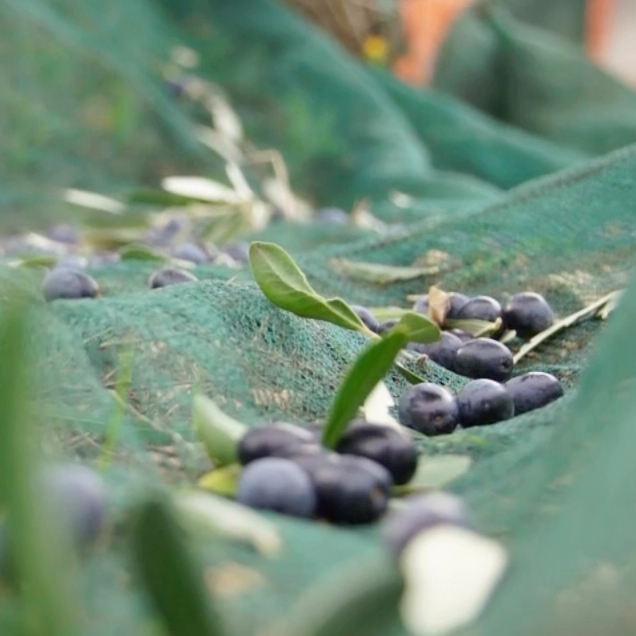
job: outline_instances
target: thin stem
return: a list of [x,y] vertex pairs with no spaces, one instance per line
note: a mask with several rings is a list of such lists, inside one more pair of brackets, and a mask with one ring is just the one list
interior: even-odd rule
[[535,336],[520,348],[513,358],[515,365],[528,354],[544,342],[556,334],[572,326],[580,321],[598,314],[601,309],[609,303],[613,301],[618,294],[622,293],[622,289],[610,293],[578,311],[568,316],[557,322],[547,329]]

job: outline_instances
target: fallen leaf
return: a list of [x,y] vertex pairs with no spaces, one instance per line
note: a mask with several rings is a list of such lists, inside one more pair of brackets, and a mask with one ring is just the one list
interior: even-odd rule
[[222,496],[233,497],[236,493],[238,481],[241,471],[241,466],[237,464],[232,464],[211,471],[202,476],[198,481],[198,485],[205,490]]
[[405,592],[401,600],[400,611],[405,627],[416,636],[435,636],[466,626],[478,618],[493,594],[507,567],[508,557],[503,547],[494,541],[466,529],[450,525],[439,525],[424,531],[407,545],[401,556],[400,562],[405,581]]
[[437,286],[431,286],[428,293],[429,299],[429,317],[440,326],[444,324],[450,305],[450,295]]
[[112,198],[97,193],[75,189],[66,189],[63,197],[66,202],[82,207],[101,211],[113,214],[122,214],[125,210],[124,204]]
[[233,597],[253,590],[260,587],[265,583],[265,579],[258,571],[235,562],[230,562],[216,568],[209,568],[205,573],[205,579],[207,586],[215,595]]
[[396,487],[395,491],[399,494],[405,494],[425,490],[439,489],[451,483],[466,473],[472,464],[472,458],[466,455],[450,455],[428,456],[423,455],[419,458],[417,470],[415,474],[409,483],[403,486]]
[[230,500],[202,492],[195,491],[181,494],[176,498],[175,504],[186,520],[201,530],[230,539],[248,544],[262,554],[268,556],[272,556],[278,553],[282,547],[282,539],[276,527],[261,515],[249,508]]
[[402,433],[404,429],[392,415],[390,409],[396,405],[385,383],[381,381],[376,386],[369,395],[361,408],[365,418],[368,422],[376,424],[386,425],[396,429]]
[[233,204],[242,202],[243,200],[236,191],[223,184],[201,177],[177,176],[167,177],[162,180],[162,188],[171,193],[191,198],[195,200]]

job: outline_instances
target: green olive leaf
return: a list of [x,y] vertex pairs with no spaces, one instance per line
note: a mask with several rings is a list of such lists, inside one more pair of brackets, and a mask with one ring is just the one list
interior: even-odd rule
[[437,456],[420,456],[416,472],[408,484],[396,487],[393,491],[397,494],[407,494],[427,490],[443,488],[457,479],[467,472],[472,463],[471,457],[464,455],[439,455]]
[[387,307],[375,307],[370,309],[371,312],[378,321],[384,321],[394,319],[399,319],[403,315],[413,310],[393,306],[389,306]]
[[125,198],[128,203],[146,204],[157,205],[167,207],[182,206],[193,202],[190,197],[178,195],[173,193],[162,190],[142,189],[138,189],[127,193]]
[[345,301],[339,298],[327,299],[318,294],[309,284],[306,277],[286,251],[275,244],[262,242],[255,242],[250,245],[250,263],[254,278],[266,297],[276,306],[299,316],[329,322],[348,329],[370,333],[357,315]]
[[445,324],[448,328],[461,330],[475,337],[486,337],[495,334],[501,329],[502,323],[501,319],[497,319],[497,321],[492,322],[476,319],[448,319]]
[[329,261],[332,269],[352,279],[373,284],[380,286],[384,286],[399,282],[408,281],[432,275],[439,273],[439,268],[435,267],[409,267],[393,266],[375,263],[357,262],[342,258],[336,258]]
[[182,529],[175,519],[170,506],[158,497],[143,503],[139,508],[131,534],[132,547],[139,575],[157,611],[161,615],[169,635],[174,636],[215,636],[224,634],[224,630],[210,595],[203,586],[203,574],[198,568],[186,548]]
[[193,405],[193,424],[196,435],[203,444],[209,456],[217,466],[225,466],[237,462],[237,444],[247,430],[247,426],[225,414],[212,400],[201,394],[194,396]]
[[21,589],[21,596],[32,611],[34,631],[52,636],[66,636],[79,633],[80,613],[78,602],[79,586],[72,563],[70,529],[67,519],[60,518],[57,510],[52,510],[41,483],[43,460],[40,453],[41,431],[33,420],[39,409],[33,402],[34,373],[31,365],[39,359],[30,352],[31,333],[29,329],[32,314],[26,298],[20,291],[3,298],[3,310],[0,325],[0,377],[3,389],[0,393],[0,411],[3,415],[0,430],[0,499],[5,516],[1,525],[3,561],[7,559]]
[[311,587],[290,607],[286,617],[264,632],[262,636],[365,636],[371,633],[384,633],[390,631],[390,625],[395,621],[401,597],[404,593],[404,582],[399,567],[386,556],[380,558],[362,560],[353,568],[346,566],[337,568],[326,579]]
[[249,546],[264,556],[273,558],[283,549],[283,540],[277,527],[270,521],[253,509],[226,498],[217,496],[208,492],[197,490],[181,492],[175,497],[175,505],[188,530],[197,536],[207,535],[213,537],[219,537]]
[[8,264],[9,267],[41,268],[51,267],[55,265],[58,259],[56,255],[42,254],[29,256],[11,261]]
[[328,447],[334,447],[352,419],[356,416],[358,410],[392,366],[398,354],[407,341],[406,331],[396,327],[390,331],[387,336],[374,342],[365,348],[347,373],[332,403],[328,418],[323,433],[322,443]]
[[122,260],[144,260],[164,262],[168,260],[167,257],[145,245],[136,243],[132,243],[122,247],[118,250]]
[[241,472],[241,466],[237,464],[231,464],[211,471],[202,476],[198,482],[199,487],[205,490],[221,496],[233,497],[236,493],[239,479]]
[[405,334],[407,341],[414,342],[427,343],[434,342],[440,339],[441,335],[439,327],[429,318],[421,314],[414,312],[406,312],[401,317],[399,321],[388,333],[389,334],[397,330]]

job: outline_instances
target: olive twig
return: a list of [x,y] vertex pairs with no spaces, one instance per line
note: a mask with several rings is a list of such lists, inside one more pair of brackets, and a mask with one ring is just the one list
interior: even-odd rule
[[598,315],[601,310],[607,305],[614,302],[617,295],[622,294],[622,290],[614,291],[606,295],[580,310],[556,322],[552,326],[538,334],[522,346],[513,358],[515,365],[529,353],[554,335],[574,325],[582,320]]

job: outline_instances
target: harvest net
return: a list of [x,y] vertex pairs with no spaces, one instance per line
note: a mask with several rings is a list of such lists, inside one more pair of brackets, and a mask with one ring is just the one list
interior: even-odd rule
[[[522,288],[542,292],[562,318],[629,284],[636,248],[632,206],[636,196],[636,148],[618,149],[636,141],[636,94],[591,65],[577,46],[558,35],[518,22],[503,11],[470,13],[457,24],[437,71],[438,90],[415,90],[349,56],[339,45],[287,8],[270,0],[98,2],[7,0],[0,7],[3,152],[0,167],[4,229],[32,228],[64,217],[78,224],[87,237],[106,226],[101,215],[79,215],[59,196],[62,188],[82,188],[132,201],[170,175],[197,174],[224,182],[226,160],[201,143],[198,133],[210,114],[164,81],[172,47],[185,44],[200,56],[196,74],[222,88],[246,129],[242,152],[276,148],[285,160],[293,189],[314,206],[337,205],[350,209],[363,198],[374,222],[325,227],[278,217],[267,228],[251,227],[249,237],[277,241],[295,256],[317,291],[374,307],[405,306],[432,283],[469,294],[487,293],[503,300]],[[33,390],[45,438],[52,451],[98,461],[118,407],[113,395],[122,367],[129,363],[132,377],[115,445],[115,460],[105,471],[120,512],[158,478],[170,484],[191,483],[209,466],[191,428],[192,394],[200,390],[246,424],[283,420],[306,425],[322,420],[343,374],[365,342],[364,336],[281,312],[266,301],[248,272],[210,264],[195,268],[201,283],[149,292],[146,281],[156,262],[130,259],[88,270],[102,286],[102,299],[38,305],[31,335],[38,362]],[[593,318],[562,332],[523,360],[521,368],[553,371],[569,390],[565,400],[504,423],[419,442],[423,454],[460,453],[475,459],[470,471],[451,486],[473,505],[480,529],[508,545],[514,567],[476,631],[484,634],[579,633],[633,630],[634,557],[633,380],[636,370],[632,339],[636,292],[632,285],[608,323]],[[285,542],[282,553],[270,561],[230,542],[201,537],[195,548],[230,625],[255,634],[285,613],[296,596],[335,570],[382,554],[376,530],[351,531],[275,517]],[[118,527],[101,549],[87,557],[82,568],[86,634],[161,634],[142,592],[130,579],[127,545]],[[381,284],[360,271],[368,263],[397,267],[438,267],[438,274]],[[2,594],[1,633],[25,633],[19,598]],[[148,214],[162,211],[161,203],[145,203],[107,225],[147,231]],[[459,55],[452,40],[472,33],[487,55]],[[428,363],[420,373],[457,390],[460,378]],[[37,293],[38,271],[16,277],[5,268],[2,279]],[[404,380],[393,374],[386,383],[397,398],[406,387]],[[377,626],[377,634],[403,633],[397,621]]]

